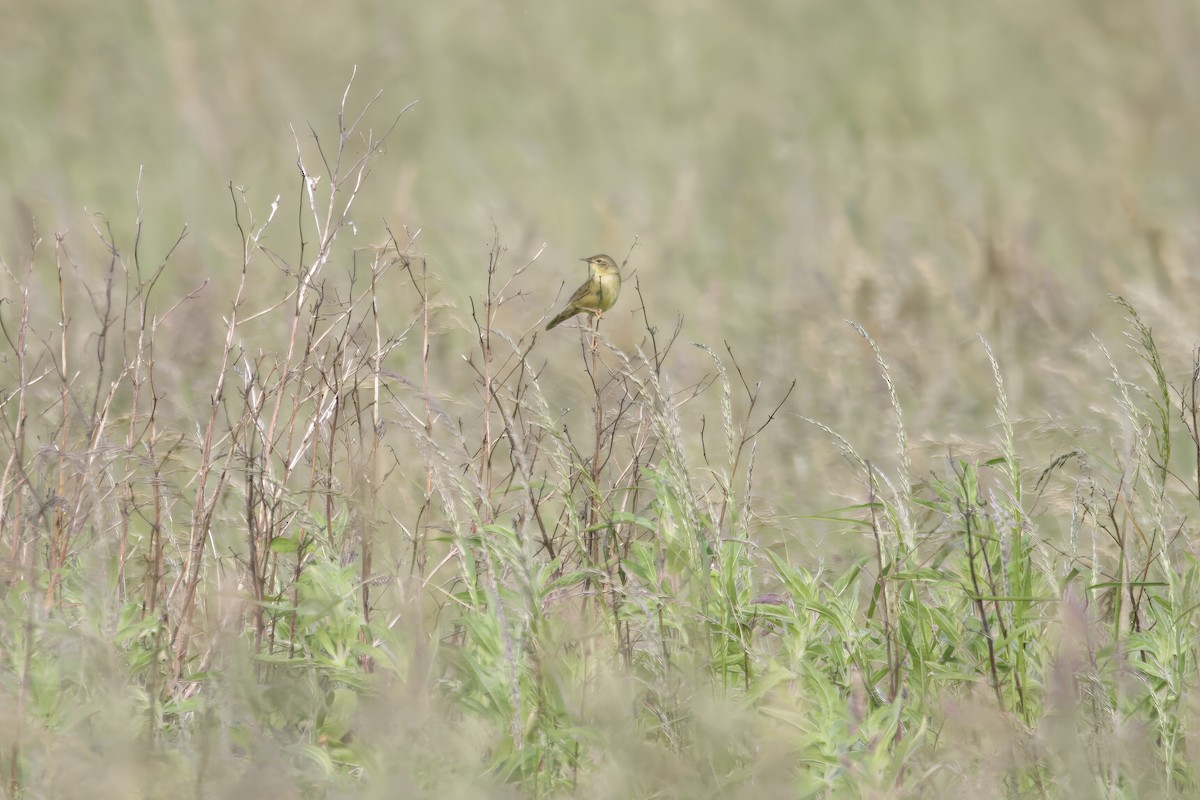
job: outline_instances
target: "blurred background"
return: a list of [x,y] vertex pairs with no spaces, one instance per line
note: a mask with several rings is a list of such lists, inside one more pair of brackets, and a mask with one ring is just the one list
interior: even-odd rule
[[[242,187],[261,221],[278,196],[281,209],[264,245],[295,257],[301,196],[296,139],[313,174],[327,175],[312,149],[314,130],[329,155],[336,150],[338,104],[357,69],[345,108],[352,119],[372,100],[363,126],[381,135],[401,115],[353,208],[355,248],[382,243],[388,227],[420,233],[415,244],[437,278],[442,389],[451,402],[473,379],[459,357],[470,350],[469,299],[483,296],[490,243],[498,236],[511,270],[545,250],[517,280],[501,323],[517,333],[538,325],[585,275],[580,257],[604,251],[627,261],[627,292],[604,326],[612,341],[631,352],[646,342],[636,280],[651,324],[665,331],[684,320],[669,379],[682,388],[713,372],[712,361],[689,341],[734,353],[748,382],[763,381],[760,413],[798,383],[760,447],[756,503],[763,515],[809,513],[864,497],[832,440],[800,418],[822,420],[883,466],[897,458],[895,418],[873,352],[844,320],[861,322],[889,363],[913,449],[914,475],[952,454],[972,453],[994,438],[996,392],[980,333],[996,351],[1029,465],[1036,470],[1081,437],[1104,448],[1106,417],[1086,415],[1093,402],[1112,404],[1104,342],[1119,363],[1137,363],[1121,341],[1125,314],[1106,293],[1126,294],[1156,332],[1172,379],[1186,375],[1196,337],[1200,196],[1200,7],[1183,0],[1013,0],[1009,2],[794,0],[737,4],[707,0],[593,3],[306,3],[290,9],[231,1],[120,3],[54,0],[10,8],[0,38],[6,68],[0,74],[0,256],[14,272],[28,264],[31,239],[63,232],[83,282],[101,278],[109,260],[93,227],[112,226],[119,248],[132,249],[140,178],[143,260],[158,265],[185,225],[189,234],[172,257],[164,306],[210,278],[193,318],[215,320],[229,305],[242,257],[229,186]],[[575,334],[542,335],[535,356],[560,406],[587,407]],[[406,327],[420,301],[407,280],[394,273],[395,329]],[[188,340],[209,334],[190,324],[157,357],[190,369]],[[255,280],[258,303],[281,296],[290,279],[279,272]],[[389,365],[403,375],[420,363],[415,345]],[[44,246],[34,260],[49,281],[54,253]]]

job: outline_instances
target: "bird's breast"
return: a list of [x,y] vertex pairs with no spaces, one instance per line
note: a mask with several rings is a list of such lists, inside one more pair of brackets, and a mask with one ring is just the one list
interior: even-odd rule
[[604,275],[600,277],[600,301],[599,305],[602,310],[607,310],[616,302],[620,289],[620,280],[619,275],[613,275]]

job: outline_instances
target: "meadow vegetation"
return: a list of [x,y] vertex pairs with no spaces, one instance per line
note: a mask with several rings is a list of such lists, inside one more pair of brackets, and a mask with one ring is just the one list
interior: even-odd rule
[[[318,11],[276,27],[242,4],[97,8],[49,2],[26,10],[0,38],[24,78],[7,73],[0,206],[0,779],[7,797],[962,797],[1192,797],[1199,789],[1197,505],[1200,501],[1200,368],[1194,140],[1200,16],[1183,2],[1046,4],[868,3],[546,5],[521,15],[485,3],[403,15],[386,3]],[[602,250],[625,262],[623,296],[598,326],[581,317],[547,333],[543,324],[585,273],[576,259]],[[61,35],[67,60],[46,57],[49,31]]]

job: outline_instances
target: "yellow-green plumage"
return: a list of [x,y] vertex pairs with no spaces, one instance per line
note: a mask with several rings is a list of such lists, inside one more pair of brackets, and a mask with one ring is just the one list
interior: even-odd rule
[[619,268],[613,259],[603,254],[583,259],[589,266],[589,278],[574,293],[568,301],[564,309],[547,324],[546,330],[550,330],[562,322],[577,314],[585,312],[594,315],[600,314],[610,309],[615,303],[619,295],[621,284],[621,278]]

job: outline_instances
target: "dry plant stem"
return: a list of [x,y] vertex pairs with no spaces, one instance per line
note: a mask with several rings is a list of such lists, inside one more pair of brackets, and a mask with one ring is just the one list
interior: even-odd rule
[[[154,387],[154,335],[160,320],[151,320],[149,308],[150,298],[174,251],[187,235],[186,226],[150,278],[142,276],[141,257],[141,239],[143,219],[139,172],[133,257],[137,301],[134,324],[137,335],[132,364],[130,368],[131,394],[126,450],[132,454],[139,444],[145,447],[147,459],[153,466],[154,478],[151,482],[153,520],[151,524],[149,548],[150,556],[143,582],[143,616],[156,613],[159,587],[163,569],[161,465],[155,452],[158,440],[157,421],[158,400]],[[127,554],[129,516],[137,508],[134,482],[127,479],[125,488],[128,506],[122,520],[121,550],[118,563],[119,572],[114,603],[124,590],[124,571]],[[143,393],[149,391],[147,415],[143,426],[140,417]]]
[[[238,286],[226,326],[226,334],[215,385],[209,399],[210,408],[203,435],[197,472],[195,496],[189,524],[189,541],[183,571],[177,583],[182,585],[183,595],[177,607],[177,617],[171,641],[173,653],[173,677],[177,682],[182,677],[190,643],[191,625],[201,573],[203,547],[218,500],[228,479],[229,466],[237,449],[230,445],[218,472],[215,451],[216,431],[220,410],[224,402],[225,383],[235,349],[235,341],[241,308],[244,302],[250,262],[259,238],[273,216],[275,210],[258,231],[248,235],[240,219],[236,194],[231,183],[229,188],[233,202],[235,219],[242,240],[242,267]],[[208,484],[215,473],[215,485]]]
[[[429,375],[430,335],[430,307],[428,285],[428,272],[426,259],[422,259],[421,285],[422,311],[422,351],[421,355],[422,375],[422,389],[424,413],[424,428],[426,437],[431,440],[433,435],[433,425],[431,389]],[[426,526],[419,523],[415,529],[419,545],[416,560],[419,575],[424,579],[427,556],[427,545]],[[427,463],[426,468],[423,503],[421,513],[427,518],[433,493],[433,480],[432,465]]]
[[[30,381],[28,358],[28,336],[30,328],[30,297],[34,258],[40,239],[35,239],[31,244],[29,260],[23,282],[15,280],[21,288],[21,309],[15,339],[5,326],[4,333],[17,365],[18,385],[13,395],[6,395],[0,405],[0,410],[15,398],[17,406],[15,422],[10,435],[11,446],[0,481],[0,532],[11,531],[8,559],[12,562],[26,564],[33,578],[34,561],[26,562],[22,555],[25,522],[24,503],[28,484],[25,474],[26,428],[28,417],[27,392]],[[7,421],[6,415],[0,415],[0,421]]]
[[[40,239],[35,239],[31,244],[29,260],[24,280],[20,282],[22,299],[20,321],[18,322],[15,342],[6,327],[4,333],[17,363],[18,385],[15,393],[17,404],[16,420],[11,435],[12,447],[0,480],[0,531],[12,530],[9,560],[18,564],[24,532],[23,498],[25,493],[24,459],[25,451],[25,430],[27,419],[27,388],[29,378],[27,360],[27,338],[29,330],[30,295],[34,258]],[[9,796],[18,798],[20,786],[20,769],[26,701],[29,691],[35,638],[34,617],[35,604],[28,604],[25,617],[25,650],[21,671],[21,678],[16,700],[15,721],[11,733],[11,746],[8,753],[8,776]],[[35,585],[36,566],[30,558],[26,580],[29,586]],[[0,409],[13,399],[10,394],[0,404]],[[12,512],[9,516],[10,500]]]
[[[499,409],[501,401],[497,391],[499,386],[507,385],[514,375],[520,376],[525,367],[525,358],[511,338],[495,330],[495,320],[500,307],[512,298],[508,293],[512,285],[541,254],[541,249],[526,263],[513,271],[502,285],[497,286],[496,279],[503,250],[497,233],[490,251],[482,322],[479,318],[472,299],[472,315],[480,348],[482,364],[478,366],[471,360],[467,361],[476,374],[482,397],[481,438],[477,475],[478,495],[475,505],[478,519],[486,525],[494,521],[493,494],[498,483],[493,471],[493,459],[499,438],[492,430],[493,405]],[[502,359],[496,357],[494,335],[513,346],[511,352]],[[519,398],[514,404],[519,408]]]
[[245,374],[245,381],[243,419],[239,421],[239,426],[249,428],[252,432],[246,437],[244,447],[245,513],[248,551],[250,591],[252,599],[252,623],[255,636],[256,649],[261,649],[265,630],[264,603],[266,596],[265,537],[264,528],[269,524],[265,518],[267,511],[267,501],[264,477],[267,473],[265,447],[254,433],[253,424],[261,418],[262,408],[266,401],[266,392],[255,385],[256,379],[248,365]]
[[[256,599],[255,626],[260,646],[266,625],[261,603],[277,582],[278,556],[270,544],[283,534],[294,512],[287,510],[285,495],[297,463],[311,450],[324,425],[330,424],[331,437],[337,430],[341,417],[343,381],[357,382],[358,360],[340,371],[333,365],[318,365],[327,374],[319,389],[307,383],[320,343],[337,328],[348,337],[355,301],[323,331],[319,330],[323,297],[318,281],[367,174],[371,159],[379,150],[388,134],[377,140],[368,132],[364,154],[347,168],[342,167],[347,144],[377,96],[369,102],[352,124],[346,124],[345,106],[351,84],[347,85],[339,112],[337,150],[331,166],[318,136],[313,132],[316,148],[329,176],[328,200],[320,203],[315,190],[319,182],[305,166],[303,150],[297,138],[296,146],[302,196],[298,218],[300,246],[296,267],[297,283],[291,297],[280,302],[292,302],[292,318],[284,357],[260,380],[247,363],[248,404],[238,426],[258,439],[258,456],[250,445],[247,479],[258,484],[247,486],[247,521],[253,590]],[[325,479],[325,519],[332,546],[333,501],[331,472]],[[310,212],[317,237],[316,252],[308,264],[304,209]],[[294,595],[304,562],[305,540],[300,532],[292,578]],[[302,433],[300,428],[304,407],[315,404],[313,417]],[[349,358],[346,338],[336,347],[334,357]],[[259,248],[257,234],[243,255],[246,262]],[[308,498],[314,497],[316,459]],[[328,451],[328,470],[333,468],[333,450]],[[262,419],[269,403],[268,422]],[[309,297],[316,294],[310,308]]]
[[[338,146],[335,161],[332,167],[326,158],[318,136],[313,132],[314,141],[328,172],[330,185],[328,201],[321,210],[315,191],[318,181],[305,166],[303,151],[297,139],[297,164],[300,171],[302,188],[307,198],[307,206],[312,215],[317,236],[317,251],[310,266],[305,266],[307,243],[302,222],[300,226],[300,250],[297,261],[301,271],[294,296],[293,317],[285,356],[279,372],[279,382],[275,390],[275,402],[265,439],[274,447],[289,382],[300,372],[293,369],[300,326],[309,293],[317,287],[317,280],[328,261],[333,245],[347,218],[368,171],[370,160],[379,150],[387,136],[375,141],[369,134],[364,154],[345,174],[341,170],[347,142],[355,133],[365,114],[379,95],[368,102],[356,120],[347,128],[345,121],[345,105],[353,78],[344,92],[338,118]],[[289,439],[284,451],[290,454],[295,420],[294,414],[289,420]],[[315,312],[311,318],[310,341],[315,331],[317,320]],[[344,184],[352,178],[353,184],[345,195],[341,194]],[[307,347],[300,358],[307,359],[313,352]],[[345,203],[338,203],[341,196],[345,197]]]
[[519,474],[526,489],[522,493],[527,503],[527,513],[535,522],[539,529],[542,545],[546,551],[548,557],[552,562],[556,557],[556,551],[553,541],[541,515],[540,506],[540,498],[533,493],[532,466],[526,456],[524,437],[512,412],[502,404],[497,404],[504,423],[504,433],[509,442],[517,469],[510,476],[509,485]]
[[[367,494],[362,532],[361,597],[364,628],[359,633],[361,643],[367,643],[367,632],[364,627],[370,623],[371,615],[370,589],[372,584],[372,569],[375,529],[373,509],[379,506],[378,492],[380,469],[379,446],[383,431],[383,422],[381,416],[380,387],[382,360],[385,352],[379,311],[378,280],[383,268],[378,261],[372,267],[370,277],[370,316],[374,339],[374,352],[371,358],[370,388],[371,392],[370,425],[367,435],[369,446],[363,466]],[[367,673],[373,672],[373,662],[368,654],[360,657],[360,663]],[[361,435],[362,428],[360,421],[359,430]]]
[[[431,399],[431,389],[429,376],[430,334],[430,307],[428,285],[428,272],[426,259],[422,258],[421,282],[420,287],[422,335],[421,363],[422,369],[422,394],[424,413],[424,429],[426,437],[432,438],[433,430]],[[426,513],[433,493],[433,478],[431,465],[427,465],[426,470],[422,513]],[[418,533],[420,543],[419,564],[419,574],[423,575],[424,566],[426,558],[425,547],[426,541],[423,526],[419,525],[415,529]]]
[[[113,288],[117,266],[121,259],[111,230],[97,232],[109,253],[109,261],[103,303],[95,306],[100,329],[95,337],[97,382],[94,390],[85,428],[86,439],[82,457],[76,460],[76,473],[72,481],[74,496],[68,503],[67,495],[61,495],[56,504],[56,513],[61,515],[59,547],[54,557],[59,569],[68,563],[71,545],[77,534],[88,525],[91,509],[106,490],[121,484],[110,475],[110,447],[106,446],[113,405],[129,374],[131,366],[123,362],[111,377],[108,392],[102,392],[103,379],[109,366],[109,339],[115,320],[113,312]],[[51,579],[46,602],[49,609],[62,574],[57,572]],[[61,434],[65,443],[70,427],[70,409],[64,409],[64,421]],[[60,444],[60,477],[63,473],[62,465],[67,456],[66,444]],[[62,277],[60,272],[60,308],[65,309],[65,291],[61,288]]]
[[[100,459],[111,405],[122,382],[126,370],[112,380],[110,391],[102,396],[98,379],[86,425],[87,442],[82,460],[73,479],[67,478],[68,450],[72,403],[67,352],[69,345],[69,321],[66,309],[66,292],[63,274],[65,261],[69,261],[63,242],[63,237],[59,235],[56,248],[56,269],[59,286],[60,319],[62,332],[59,336],[62,416],[59,429],[57,478],[58,490],[54,504],[52,535],[49,559],[51,572],[44,603],[47,611],[52,608],[62,574],[62,568],[67,562],[74,533],[85,524],[84,506],[94,499],[94,482],[99,478],[92,469]],[[100,330],[96,338],[98,375],[103,376],[105,370],[108,335],[111,324],[111,292],[118,255],[110,233],[104,243],[110,253],[109,271],[106,280],[105,304],[96,310],[100,318]],[[67,493],[69,479],[73,486],[73,499]]]
[[480,374],[482,395],[481,420],[482,425],[478,479],[480,494],[476,504],[477,518],[485,525],[491,524],[493,511],[491,507],[493,472],[492,468],[493,442],[491,426],[491,413],[494,396],[492,335],[496,306],[494,281],[501,253],[499,237],[495,236],[489,255],[483,321],[482,325],[477,324],[481,357]]
[[[66,310],[65,289],[63,278],[63,239],[61,235],[56,235],[55,257],[59,296],[60,331],[59,340],[59,361],[58,368],[61,385],[60,394],[61,419],[57,447],[59,458],[57,463],[56,498],[66,498],[66,481],[64,460],[67,450],[67,433],[69,425],[69,389],[70,383],[67,351],[70,323]],[[44,600],[44,608],[48,612],[51,608],[60,572],[58,568],[58,554],[65,536],[63,502],[59,501],[54,503],[47,568],[50,579]]]
[[[643,465],[653,463],[658,454],[658,440],[651,435],[653,428],[653,411],[642,401],[640,409],[640,420],[634,435],[633,454],[627,469],[618,482],[623,484],[627,481],[633,487],[628,497],[629,508],[638,509],[642,486],[638,479]],[[650,370],[650,380],[656,384],[661,378],[661,367],[682,331],[683,317],[678,317],[672,334],[660,349],[657,337],[657,327],[651,324],[646,304],[640,288],[640,280],[635,273],[634,284],[650,346],[649,358],[642,354],[642,361]],[[646,384],[636,374],[631,365],[627,372],[635,386],[634,396],[644,401],[646,393]],[[626,537],[622,557],[627,557],[632,543],[632,535]],[[662,618],[660,609],[659,620],[661,626]]]
[[651,324],[648,317],[648,312],[640,286],[640,278],[635,275],[634,279],[635,291],[639,299],[639,303],[643,318],[644,325],[650,340],[650,351],[653,362],[653,372],[656,377],[661,377],[661,368],[666,351],[669,351],[671,344],[679,332],[682,322],[682,317],[679,318],[679,323],[674,334],[664,350],[660,351],[657,341],[657,327]]
[[[593,390],[594,404],[594,443],[590,474],[588,527],[589,557],[593,568],[601,563],[601,555],[599,522],[601,515],[600,476],[602,439],[605,425],[603,401],[598,371],[598,334],[601,314],[597,313],[593,318],[589,327],[588,343],[589,361],[589,374]],[[604,589],[608,591],[607,580]]]
[[[394,233],[388,228],[390,242],[420,297],[420,314],[422,338],[421,354],[423,418],[423,430],[427,441],[431,441],[433,434],[432,401],[429,368],[430,344],[430,300],[428,282],[428,269],[426,259],[420,257],[421,271],[419,283],[412,267],[413,259],[408,254],[420,231],[410,236],[408,244],[402,253]],[[427,547],[426,522],[430,511],[434,488],[432,464],[426,460],[423,499],[413,530],[413,550],[410,571],[423,579],[427,561]]]
[[[761,389],[761,382],[757,382],[753,390],[749,386],[732,350],[727,340],[725,346],[748,399],[748,407],[739,427],[738,442],[729,475],[731,485],[740,465],[746,445],[756,438],[774,419],[798,384],[794,378],[782,398],[763,423],[752,433],[748,433],[750,423]],[[731,493],[727,487],[724,492],[716,529],[722,531]],[[750,499],[747,492],[746,503]]]

